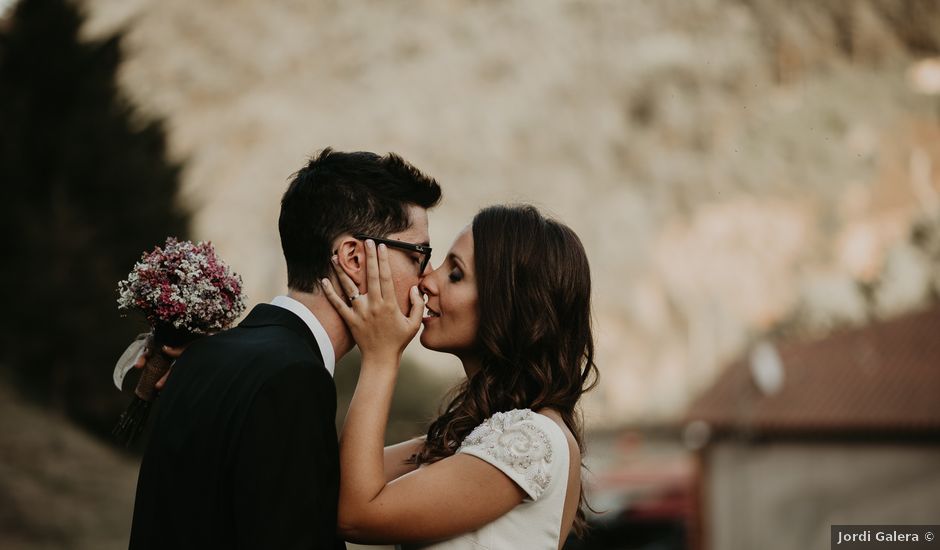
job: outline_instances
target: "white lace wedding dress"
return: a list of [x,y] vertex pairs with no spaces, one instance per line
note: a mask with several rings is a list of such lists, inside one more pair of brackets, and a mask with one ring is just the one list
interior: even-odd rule
[[524,490],[527,495],[523,502],[501,517],[475,531],[444,541],[428,545],[404,545],[406,549],[420,548],[426,550],[556,550],[559,546],[561,525],[569,472],[569,450],[566,435],[552,419],[527,409],[519,409],[495,414],[477,427],[466,438],[457,452],[475,456],[498,468]]

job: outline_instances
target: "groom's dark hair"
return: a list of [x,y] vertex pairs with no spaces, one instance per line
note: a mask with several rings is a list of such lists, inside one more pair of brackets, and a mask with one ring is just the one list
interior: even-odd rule
[[280,238],[287,266],[289,288],[311,293],[330,272],[331,242],[344,233],[362,233],[379,236],[402,231],[409,227],[408,205],[414,205],[428,210],[440,201],[441,190],[437,182],[394,153],[380,156],[370,152],[338,152],[327,147],[309,161],[307,165],[291,176],[290,184],[282,199],[279,221]]

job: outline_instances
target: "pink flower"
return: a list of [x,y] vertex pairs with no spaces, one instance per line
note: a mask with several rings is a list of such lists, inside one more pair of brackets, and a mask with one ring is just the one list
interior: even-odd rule
[[118,305],[121,310],[136,309],[142,311],[152,325],[166,324],[193,334],[204,334],[226,328],[245,311],[245,298],[242,292],[242,282],[240,276],[231,272],[228,266],[219,260],[210,242],[193,243],[189,241],[178,241],[170,236],[162,249],[158,247],[142,256],[126,279],[118,283]]

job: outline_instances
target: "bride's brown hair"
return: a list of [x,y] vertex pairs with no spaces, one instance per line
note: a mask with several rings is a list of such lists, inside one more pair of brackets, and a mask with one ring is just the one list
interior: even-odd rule
[[[413,459],[416,464],[432,463],[453,455],[470,432],[494,413],[526,408],[536,411],[547,408],[558,412],[584,452],[582,421],[577,404],[582,394],[597,383],[591,315],[591,285],[589,265],[580,238],[566,225],[545,217],[533,206],[494,206],[483,209],[473,219],[474,264],[478,291],[479,325],[476,345],[482,367],[452,390],[441,414],[430,424],[425,445]],[[583,533],[585,525],[583,490],[574,526],[575,534]]]

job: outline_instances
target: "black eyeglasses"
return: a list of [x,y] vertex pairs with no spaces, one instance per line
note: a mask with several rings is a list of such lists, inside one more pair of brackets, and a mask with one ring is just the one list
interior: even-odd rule
[[371,236],[363,234],[356,234],[352,236],[359,240],[372,240],[377,244],[385,244],[386,246],[412,252],[417,252],[423,255],[418,273],[419,276],[423,274],[431,259],[432,247],[425,245],[400,241]]

